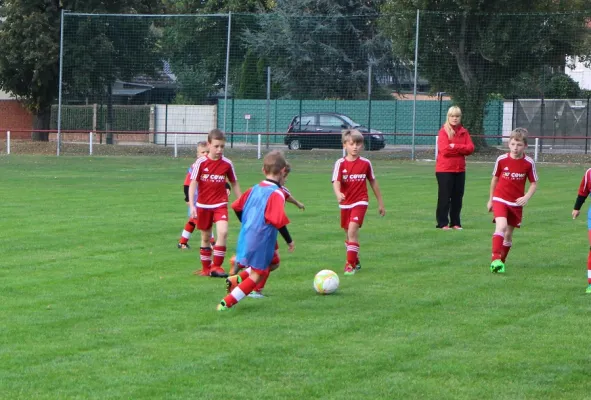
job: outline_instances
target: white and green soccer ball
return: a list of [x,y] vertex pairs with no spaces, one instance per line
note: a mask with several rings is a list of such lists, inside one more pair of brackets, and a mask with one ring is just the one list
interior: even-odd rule
[[339,285],[339,277],[334,271],[325,269],[327,270],[322,270],[315,275],[314,282],[313,286],[317,293],[324,295],[334,293],[338,289]]

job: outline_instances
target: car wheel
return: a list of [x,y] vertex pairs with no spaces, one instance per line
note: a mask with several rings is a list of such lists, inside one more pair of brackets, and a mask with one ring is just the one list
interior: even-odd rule
[[294,150],[302,150],[302,144],[300,140],[301,139],[293,138],[295,139],[291,139],[288,144],[288,148]]

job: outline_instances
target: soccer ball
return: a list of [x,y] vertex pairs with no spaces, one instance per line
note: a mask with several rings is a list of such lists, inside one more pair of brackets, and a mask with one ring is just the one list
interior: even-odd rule
[[322,294],[329,294],[334,293],[338,289],[339,285],[339,277],[334,271],[330,270],[322,270],[315,275],[313,286],[317,293]]

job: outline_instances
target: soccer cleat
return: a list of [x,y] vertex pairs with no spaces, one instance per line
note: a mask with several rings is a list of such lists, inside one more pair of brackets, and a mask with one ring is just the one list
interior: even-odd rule
[[361,265],[359,259],[357,259],[355,267],[355,270],[358,271],[361,269]]
[[591,294],[591,283],[587,288],[585,292],[588,294]]
[[248,294],[248,297],[260,299],[258,298],[265,298],[261,291],[259,291],[253,290],[252,292]]
[[347,276],[353,275],[356,273],[356,269],[349,264],[346,264],[344,270],[344,275]]
[[210,269],[208,268],[206,269],[199,269],[194,271],[193,273],[194,275],[203,276],[210,276]]
[[219,304],[217,305],[216,310],[219,311],[226,311],[230,310],[230,307],[227,307],[224,301],[223,301]]
[[214,277],[222,278],[226,278],[229,276],[228,275],[221,266],[211,266],[209,276]]
[[490,271],[493,273],[504,273],[505,271],[505,266],[503,262],[499,259],[493,261],[492,262],[490,266]]
[[448,230],[452,229],[448,226],[443,226],[439,228],[442,230]]
[[226,280],[226,286],[227,294],[230,294],[234,288],[238,286],[242,281],[242,278],[238,275],[231,275],[233,276],[229,276]]
[[177,244],[177,248],[182,249],[190,249],[190,247],[188,243],[180,243],[180,242]]
[[458,225],[455,225],[451,227],[455,230],[463,230],[463,229],[462,227]]

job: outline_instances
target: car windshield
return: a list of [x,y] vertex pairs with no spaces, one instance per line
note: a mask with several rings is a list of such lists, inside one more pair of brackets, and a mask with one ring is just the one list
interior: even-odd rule
[[341,115],[342,119],[350,126],[353,128],[360,126],[361,125],[357,123],[348,117],[344,115]]

